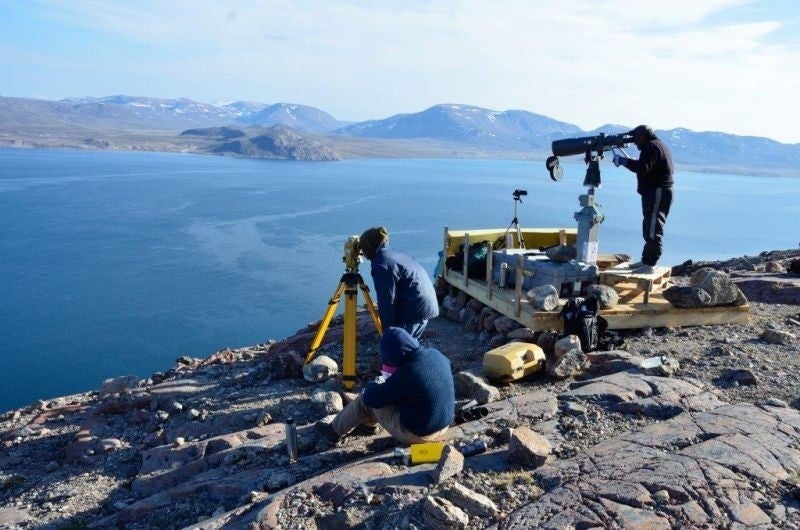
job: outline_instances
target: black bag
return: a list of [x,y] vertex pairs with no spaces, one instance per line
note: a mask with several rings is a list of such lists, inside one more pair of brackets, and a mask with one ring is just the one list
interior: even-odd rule
[[567,300],[560,314],[562,318],[564,335],[576,335],[579,339],[583,352],[597,351],[601,335],[607,330],[607,321],[597,315],[598,307],[598,301],[592,297],[586,299],[578,297]]
[[[467,256],[468,277],[480,279],[485,278],[487,270],[487,255],[491,250],[491,246],[488,240],[469,245]],[[445,263],[447,268],[459,272],[463,271],[464,257],[464,245],[460,244],[455,255],[448,257]]]

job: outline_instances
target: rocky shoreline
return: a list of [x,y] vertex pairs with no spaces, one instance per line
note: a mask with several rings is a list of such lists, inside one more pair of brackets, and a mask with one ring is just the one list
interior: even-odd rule
[[[392,455],[395,445],[385,433],[353,435],[331,449],[313,435],[313,422],[342,408],[341,385],[334,379],[303,377],[302,357],[317,328],[313,325],[282,341],[218,352],[205,359],[180,358],[174,368],[146,379],[122,377],[107,381],[99,391],[43,401],[0,415],[0,528],[76,529],[81,528],[549,528],[580,527],[661,528],[696,527],[800,527],[800,352],[800,275],[786,272],[800,256],[800,249],[718,262],[685,263],[672,270],[674,275],[690,275],[702,266],[726,271],[750,300],[751,316],[748,323],[700,327],[644,329],[624,333],[625,346],[616,351],[590,353],[584,371],[561,380],[542,373],[511,385],[490,386],[480,377],[482,354],[499,340],[443,317],[432,322],[423,342],[441,349],[451,360],[462,402],[475,398],[489,409],[487,417],[452,428],[453,447],[480,437],[489,447],[484,454],[466,457],[450,449],[441,463],[410,466]],[[358,374],[366,378],[377,370],[376,336],[368,315],[359,315]],[[341,362],[342,322],[332,323],[319,354]],[[285,450],[284,423],[291,416],[299,425],[300,459],[291,464]],[[656,371],[641,368],[641,358],[663,356],[672,362]],[[506,340],[526,332],[519,328],[503,331]]]

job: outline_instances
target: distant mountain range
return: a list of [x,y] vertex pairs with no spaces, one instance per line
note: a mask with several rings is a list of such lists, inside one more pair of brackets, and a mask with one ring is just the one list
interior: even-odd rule
[[[85,97],[53,101],[0,97],[0,145],[198,151],[250,156],[281,157],[290,151],[270,154],[253,147],[252,139],[265,134],[262,129],[281,125],[297,132],[292,136],[284,128],[277,131],[284,141],[298,141],[296,154],[308,153],[314,160],[361,157],[494,157],[536,159],[549,155],[551,141],[556,139],[626,131],[631,125],[608,124],[586,132],[575,125],[523,110],[499,111],[461,104],[440,104],[417,113],[401,114],[382,119],[354,123],[342,121],[317,108],[289,103],[270,104],[238,101],[207,104],[185,99],[162,99],[119,95],[99,98]],[[800,144],[784,144],[762,137],[740,136],[717,132],[697,132],[680,128],[656,131],[671,148],[678,167],[697,170],[800,176]],[[197,129],[207,128],[214,131],[227,126],[235,127],[245,138],[245,144],[231,150],[221,147],[227,140],[214,133],[204,136],[197,133]],[[179,135],[188,129],[195,129],[192,134]]]

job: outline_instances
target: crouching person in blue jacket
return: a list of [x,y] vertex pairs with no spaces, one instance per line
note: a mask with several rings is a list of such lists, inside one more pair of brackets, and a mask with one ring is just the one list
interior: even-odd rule
[[424,348],[403,328],[391,327],[384,330],[380,343],[380,351],[384,365],[395,366],[395,371],[383,382],[369,382],[363,391],[338,414],[331,423],[320,421],[315,426],[317,433],[329,442],[334,443],[361,424],[371,428],[379,424],[397,441],[407,444],[441,440],[454,419],[455,394],[450,362],[442,353],[433,348]]

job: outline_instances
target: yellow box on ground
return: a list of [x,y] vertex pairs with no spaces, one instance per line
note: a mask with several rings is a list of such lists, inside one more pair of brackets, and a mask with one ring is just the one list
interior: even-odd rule
[[444,446],[444,442],[429,442],[427,443],[411,444],[410,449],[410,457],[412,464],[439,462]]
[[542,349],[534,344],[523,342],[513,342],[488,351],[484,354],[483,363],[483,372],[486,377],[491,380],[507,382],[520,379],[529,375],[543,370],[545,365],[545,355]]

